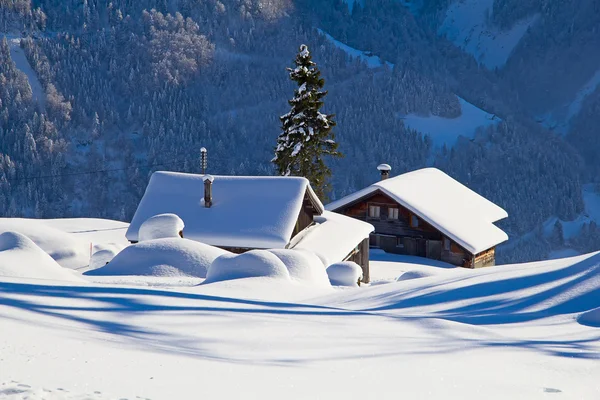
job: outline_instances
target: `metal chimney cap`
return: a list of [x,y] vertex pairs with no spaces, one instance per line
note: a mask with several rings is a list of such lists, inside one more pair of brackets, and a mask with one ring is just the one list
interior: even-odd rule
[[207,152],[207,149],[204,147],[203,147],[199,150],[204,153],[205,152]]
[[380,171],[391,171],[392,168],[391,167],[389,164],[381,164],[376,168]]
[[209,181],[211,183],[214,181],[214,177],[211,175],[205,175],[203,178],[203,180],[204,182]]

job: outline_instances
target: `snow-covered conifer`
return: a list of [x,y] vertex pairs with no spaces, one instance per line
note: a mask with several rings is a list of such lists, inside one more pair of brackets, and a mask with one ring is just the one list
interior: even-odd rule
[[324,80],[320,75],[320,71],[312,60],[309,50],[306,45],[301,45],[300,50],[295,60],[296,68],[288,68],[290,78],[298,84],[293,100],[288,101],[292,111],[280,117],[282,125],[282,132],[278,138],[273,161],[281,175],[305,176],[310,181],[318,196],[323,198],[329,190],[327,180],[331,173],[324,160],[325,156],[339,157],[343,156],[337,150],[338,145],[335,141],[332,127],[336,125],[333,119],[333,115],[324,114],[319,111],[323,104],[323,98],[328,92],[321,90],[324,86]]

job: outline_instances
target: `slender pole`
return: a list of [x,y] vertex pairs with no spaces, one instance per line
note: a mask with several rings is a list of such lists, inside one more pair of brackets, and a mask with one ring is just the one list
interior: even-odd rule
[[201,164],[202,174],[204,175],[206,174],[207,164],[207,149],[203,147],[200,149],[201,153]]

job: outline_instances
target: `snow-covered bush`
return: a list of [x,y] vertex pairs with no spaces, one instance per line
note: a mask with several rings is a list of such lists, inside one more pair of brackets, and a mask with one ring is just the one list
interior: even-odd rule
[[208,271],[206,283],[254,277],[265,277],[290,280],[290,274],[284,263],[274,254],[266,250],[253,250],[239,255],[231,254],[225,254],[214,260]]
[[45,279],[67,281],[80,281],[73,272],[62,267],[51,257],[26,236],[17,232],[5,232],[0,235],[0,276],[7,277],[22,278]]
[[332,286],[349,286],[354,287],[358,286],[358,281],[363,277],[362,268],[354,262],[347,261],[333,264],[328,267],[326,271]]
[[139,227],[139,242],[143,241],[166,238],[177,238],[182,237],[182,233],[184,228],[184,223],[182,219],[175,214],[161,214],[149,218]]
[[108,264],[97,269],[86,272],[85,275],[96,275],[100,276],[121,275],[164,276],[189,276],[205,278],[209,267],[216,258],[229,252],[218,248],[186,239],[167,238],[144,241],[127,247],[113,258]]
[[330,286],[328,276],[324,265],[319,257],[313,253],[307,250],[283,249],[273,249],[269,251],[278,257],[286,266],[292,279],[301,282],[309,283],[313,285],[322,286]]
[[397,281],[402,281],[421,278],[433,276],[437,275],[435,274],[437,273],[418,270],[411,270],[413,271],[409,271],[405,272],[397,278]]
[[105,265],[113,259],[125,246],[118,244],[111,243],[109,244],[100,244],[94,245],[93,252],[90,260],[89,269],[96,269],[101,267]]
[[50,256],[63,267],[67,268],[76,269],[84,267],[89,264],[90,252],[90,245],[89,241],[82,240],[74,235],[49,226],[42,220],[11,218],[0,218],[0,233],[5,232],[17,232],[28,237],[40,248]]

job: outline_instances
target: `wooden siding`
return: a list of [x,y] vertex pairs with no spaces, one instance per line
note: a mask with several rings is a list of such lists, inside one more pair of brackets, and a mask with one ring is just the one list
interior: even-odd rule
[[363,273],[363,278],[361,282],[366,283],[370,282],[369,254],[370,247],[369,244],[369,239],[367,238],[362,241],[343,261],[352,261],[359,265],[362,269]]
[[[370,246],[380,248],[387,252],[391,253],[417,256],[440,260],[455,265],[470,268],[483,266],[494,265],[495,251],[491,249],[475,256],[431,225],[381,191],[377,191],[369,195],[335,211],[339,213],[365,221],[373,225],[375,230],[370,239]],[[369,206],[380,206],[380,218],[369,217]],[[398,208],[398,219],[389,218],[388,208]],[[413,215],[418,219],[418,226],[412,225]],[[445,240],[451,241],[448,251],[444,245]]]

